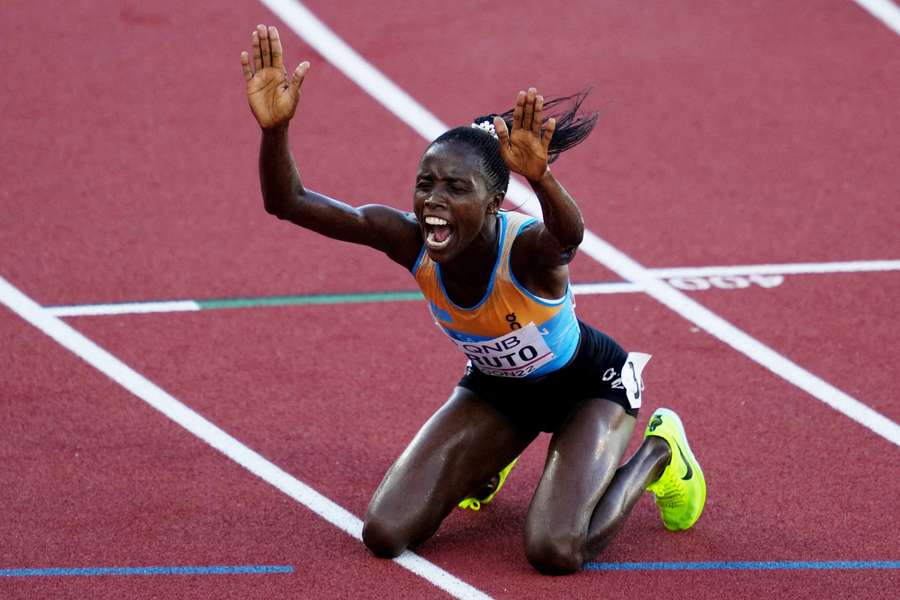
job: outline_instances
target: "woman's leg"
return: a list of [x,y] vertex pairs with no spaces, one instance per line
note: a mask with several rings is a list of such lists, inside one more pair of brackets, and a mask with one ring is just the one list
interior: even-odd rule
[[400,555],[406,548],[423,542],[431,536],[460,500],[494,476],[524,450],[537,435],[522,430],[468,389],[457,387],[447,402],[426,423],[388,471],[369,504],[363,528],[363,541],[375,555],[388,558]]
[[619,529],[647,484],[657,478],[669,460],[669,447],[665,441],[657,437],[648,438],[627,464],[617,470],[635,426],[635,418],[628,415],[620,405],[604,399],[589,399],[579,403],[552,438],[543,475],[531,503],[526,521],[525,534],[526,555],[533,566],[543,573],[572,573],[594,557]]
[[629,460],[618,469],[594,511],[588,531],[585,553],[585,562],[597,556],[620,529],[636,503],[645,492],[648,485],[659,478],[669,462],[671,454],[668,444],[661,437],[647,437],[643,443]]

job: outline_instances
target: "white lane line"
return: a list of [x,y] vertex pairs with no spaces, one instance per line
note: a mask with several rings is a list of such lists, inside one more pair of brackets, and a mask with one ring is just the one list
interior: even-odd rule
[[648,273],[658,278],[723,276],[760,275],[817,274],[842,273],[859,273],[893,271],[900,270],[900,260],[868,260],[866,261],[850,261],[815,263],[796,263],[693,267],[655,268],[645,269]]
[[889,0],[854,0],[854,1],[900,36],[900,7]]
[[[179,301],[168,301],[69,305],[43,307],[48,314],[61,318],[91,316],[111,316],[133,314],[184,312],[207,310],[216,310],[220,307],[206,309],[195,300],[181,300]],[[595,294],[611,294],[637,292],[644,291],[641,287],[635,284],[626,282],[602,282],[598,283],[590,283],[572,284],[573,292],[578,295]],[[266,301],[262,297],[257,305],[249,303],[234,308],[258,307],[262,308],[288,306],[292,304],[286,301],[282,304]],[[366,300],[373,302],[389,302],[393,300]]]
[[[580,250],[612,270],[627,281],[642,285],[648,294],[685,318],[776,374],[895,444],[900,446],[900,426],[760,342],[664,282],[657,280],[650,271],[591,232],[587,230]],[[352,49],[313,14],[296,0],[260,0],[287,24],[300,37],[400,119],[429,141],[448,128]],[[540,206],[532,192],[517,180],[511,180],[507,195],[531,214],[540,217]],[[407,110],[410,101],[416,104],[417,110]]]
[[623,293],[632,293],[644,291],[642,286],[629,282],[605,282],[601,283],[575,283],[571,284],[571,288],[574,294],[579,295],[614,294]]
[[140,302],[124,303],[116,303],[85,305],[71,305],[48,307],[44,309],[48,314],[59,317],[98,316],[132,314],[182,312],[187,311],[198,311],[202,309],[196,301],[182,301]]
[[427,139],[432,140],[448,129],[442,126],[437,118],[403,90],[384,76],[333,32],[303,5],[295,2],[276,0],[259,0],[288,24],[300,23],[308,36],[320,40],[328,46],[328,59],[330,63],[358,85],[385,108],[403,121],[410,119],[422,124],[423,130],[419,132]]
[[[900,260],[872,260],[817,263],[799,263],[660,268],[646,268],[648,274],[661,279],[678,279],[704,277],[730,277],[751,276],[750,282],[766,287],[775,287],[781,284],[782,280],[764,281],[753,280],[752,276],[802,274],[861,273],[896,271],[900,269]],[[49,314],[60,317],[99,316],[192,311],[205,310],[197,301],[191,300],[161,301],[49,306],[44,308]],[[630,282],[599,282],[595,283],[572,283],[572,290],[577,295],[632,293],[645,291],[641,285]],[[675,280],[674,285],[680,289],[695,291],[710,287],[698,287],[694,281],[681,285]],[[291,303],[280,304],[260,301],[259,307],[285,306]],[[714,287],[729,289],[742,286],[722,284]]]
[[900,426],[896,423],[772,349],[663,281],[656,279],[640,264],[592,233],[587,232],[582,247],[585,252],[617,273],[625,279],[643,283],[646,293],[696,325],[777,375],[817,398],[841,413],[900,447]]
[[[239,441],[147,379],[101,347],[43,308],[0,276],[0,301],[19,316],[175,422],[252,473],[296,500],[333,525],[361,541],[362,521],[353,514],[288,473]],[[458,598],[487,599],[486,595],[425,559],[407,551],[394,561]]]

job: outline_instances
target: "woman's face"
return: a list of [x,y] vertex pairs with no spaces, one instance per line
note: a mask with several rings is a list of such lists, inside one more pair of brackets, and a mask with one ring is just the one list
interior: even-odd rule
[[486,218],[488,214],[495,213],[503,196],[488,191],[479,156],[462,143],[442,143],[430,146],[421,159],[415,185],[414,200],[414,212],[420,224],[429,256],[438,263],[453,259],[469,246],[476,237],[483,233],[490,235],[495,220]]

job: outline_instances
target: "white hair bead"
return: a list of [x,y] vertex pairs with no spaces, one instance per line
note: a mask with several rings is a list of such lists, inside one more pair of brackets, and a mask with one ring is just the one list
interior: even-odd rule
[[472,123],[471,127],[481,129],[485,131],[489,134],[496,139],[498,139],[498,136],[496,132],[496,128],[490,120],[485,120],[479,123]]

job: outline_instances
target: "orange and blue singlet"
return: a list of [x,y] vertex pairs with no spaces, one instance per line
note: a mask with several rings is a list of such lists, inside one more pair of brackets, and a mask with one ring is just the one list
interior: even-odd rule
[[578,349],[580,330],[575,314],[573,296],[569,287],[560,299],[543,299],[530,292],[515,279],[510,262],[512,246],[518,234],[537,220],[519,213],[507,212],[500,214],[500,228],[497,257],[484,297],[472,307],[460,307],[448,297],[442,279],[440,265],[429,258],[424,245],[412,272],[426,299],[436,323],[469,359],[471,365],[487,375],[509,378],[531,378],[545,375],[564,367]]

